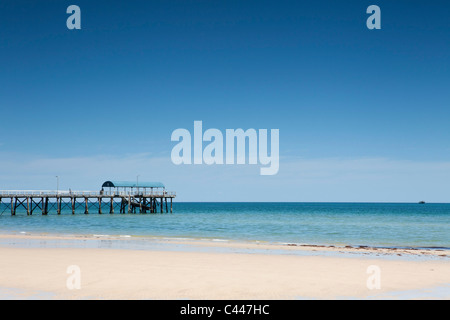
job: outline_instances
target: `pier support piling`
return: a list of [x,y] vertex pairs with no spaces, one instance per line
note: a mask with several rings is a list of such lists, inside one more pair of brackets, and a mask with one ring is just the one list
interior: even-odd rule
[[111,197],[110,210],[110,214],[113,214],[114,212],[114,197]]
[[48,213],[48,207],[49,197],[46,197],[45,200],[44,210],[44,214],[47,215]]
[[89,212],[88,203],[88,199],[89,198],[85,197],[85,214],[88,214]]
[[57,214],[60,215],[61,213],[61,198],[57,196],[56,198],[57,202]]

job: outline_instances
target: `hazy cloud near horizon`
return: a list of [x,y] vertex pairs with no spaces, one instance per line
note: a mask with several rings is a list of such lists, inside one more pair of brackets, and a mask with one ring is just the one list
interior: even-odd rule
[[429,202],[448,202],[450,197],[448,193],[450,181],[450,162],[416,161],[398,160],[382,158],[340,158],[306,159],[293,157],[280,159],[280,172],[273,176],[259,176],[259,165],[174,165],[168,157],[156,157],[146,153],[122,155],[121,157],[104,155],[87,157],[55,158],[16,154],[1,155],[0,166],[3,170],[0,176],[0,189],[39,189],[52,190],[56,189],[56,176],[59,176],[59,185],[61,190],[99,190],[104,180],[124,180],[135,181],[138,174],[140,181],[162,181],[168,190],[177,192],[177,201],[274,201],[375,202],[415,202],[423,200]]

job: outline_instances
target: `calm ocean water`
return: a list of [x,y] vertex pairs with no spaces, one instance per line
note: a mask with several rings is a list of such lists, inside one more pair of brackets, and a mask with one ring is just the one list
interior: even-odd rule
[[25,211],[19,211],[15,216],[11,216],[9,208],[2,204],[0,208],[0,233],[21,232],[60,234],[88,234],[148,236],[204,239],[253,240],[273,242],[333,245],[356,245],[410,247],[429,247],[450,248],[450,204],[349,203],[174,203],[174,214],[100,214],[92,207],[89,215],[84,215],[82,209],[74,215],[66,208],[59,217],[54,211],[43,217],[37,209],[32,216],[27,216]]

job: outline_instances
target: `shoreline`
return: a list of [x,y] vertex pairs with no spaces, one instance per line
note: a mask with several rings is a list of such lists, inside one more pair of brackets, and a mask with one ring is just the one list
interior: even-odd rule
[[[237,242],[233,241],[154,238],[145,238],[126,236],[82,235],[0,234],[0,299],[142,299],[173,300],[177,299],[238,300],[343,299],[450,299],[450,269],[449,250],[427,250],[360,248],[326,246]],[[81,287],[75,290],[69,289],[67,284],[71,276],[69,269],[74,266],[80,269]],[[381,276],[381,288],[368,288],[372,266],[379,268]]]

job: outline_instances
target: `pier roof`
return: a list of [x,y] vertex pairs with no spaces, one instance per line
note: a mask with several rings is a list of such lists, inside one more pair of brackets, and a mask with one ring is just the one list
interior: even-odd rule
[[102,188],[107,187],[118,188],[116,187],[133,188],[165,188],[164,184],[160,182],[138,182],[140,183],[125,181],[105,181],[102,186]]

